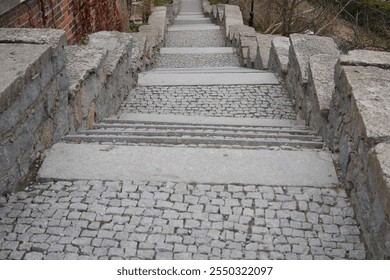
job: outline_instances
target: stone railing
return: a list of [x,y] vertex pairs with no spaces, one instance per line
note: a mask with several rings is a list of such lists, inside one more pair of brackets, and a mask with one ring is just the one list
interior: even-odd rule
[[236,48],[242,66],[251,67],[263,70],[269,69],[277,75],[296,105],[298,115],[320,134],[331,151],[335,153],[341,173],[341,182],[350,191],[364,238],[369,252],[374,259],[390,259],[390,111],[390,53],[360,50],[352,51],[345,55],[341,53],[332,38],[298,34],[293,34],[289,38],[257,34],[252,27],[233,23],[239,13],[230,16],[230,11],[237,9],[226,5],[211,6],[207,0],[203,2],[204,13],[208,15],[223,27],[226,33],[227,45]]
[[0,29],[0,57],[2,61],[0,67],[0,193],[12,191],[20,184],[24,185],[29,175],[38,164],[42,154],[67,133],[90,127],[96,122],[116,112],[125,97],[136,83],[137,73],[153,67],[155,55],[159,46],[162,46],[167,26],[166,7],[158,7],[150,17],[149,24],[141,27],[139,33],[101,32],[90,34],[87,45],[75,46],[67,46],[65,32],[61,30],[45,29]]

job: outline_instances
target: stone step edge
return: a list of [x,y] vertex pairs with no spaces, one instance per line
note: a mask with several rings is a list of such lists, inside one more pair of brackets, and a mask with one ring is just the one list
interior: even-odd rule
[[222,29],[218,26],[212,25],[209,26],[205,24],[204,26],[183,25],[179,25],[174,27],[170,27],[168,28],[168,32],[178,32],[195,31],[203,31],[216,30],[220,30]]
[[138,86],[161,86],[168,85],[166,86],[205,85],[203,86],[210,85],[280,85],[279,81],[273,73],[169,73],[158,73],[149,71],[138,75]]
[[233,54],[235,53],[234,48],[230,47],[221,47],[201,48],[180,48],[166,47],[160,49],[160,53],[161,55],[168,54],[176,54],[174,55],[183,54],[187,54],[185,55],[192,54]]
[[127,122],[103,122],[93,125],[92,129],[139,129],[172,130],[183,130],[187,131],[198,130],[209,130],[233,132],[273,133],[285,133],[299,135],[317,135],[316,132],[306,127],[262,127],[240,126],[224,126],[202,125],[161,124],[134,122],[129,123]]
[[64,140],[69,143],[91,142],[108,143],[106,142],[142,143],[174,144],[185,144],[189,145],[194,144],[223,145],[254,146],[292,146],[309,149],[322,149],[324,146],[322,142],[291,140],[283,140],[257,139],[258,140],[247,139],[243,140],[231,139],[196,138],[159,137],[126,136],[107,136],[81,135],[69,135],[64,137]]
[[274,119],[260,118],[245,118],[223,117],[213,117],[193,116],[189,116],[169,114],[148,114],[126,113],[122,113],[118,116],[112,116],[103,120],[103,122],[139,123],[168,124],[202,125],[211,125],[218,126],[222,125],[229,126],[242,126],[265,127],[293,127],[298,126],[305,127],[305,121],[301,120]]
[[176,73],[271,73],[268,71],[260,70],[247,68],[237,67],[208,67],[186,68],[174,68],[160,67],[162,68],[157,68],[149,71],[147,72],[154,73],[165,74]]
[[83,130],[79,132],[75,135],[69,135],[72,136],[82,135],[93,136],[91,135],[100,136],[106,136],[110,135],[119,136],[133,136],[156,137],[162,136],[165,137],[189,137],[187,136],[196,137],[225,137],[232,138],[263,139],[281,139],[285,140],[290,139],[306,141],[315,141],[317,142],[322,141],[320,137],[314,135],[298,134],[292,134],[258,133],[259,134],[252,133],[230,132],[225,132],[215,131],[211,132],[203,131],[189,132],[191,131],[171,131],[167,130],[153,131],[125,131],[104,129],[102,130],[93,129],[91,130]]

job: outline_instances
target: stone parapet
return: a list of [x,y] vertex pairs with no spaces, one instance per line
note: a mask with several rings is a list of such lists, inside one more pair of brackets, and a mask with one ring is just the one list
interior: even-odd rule
[[36,159],[40,157],[41,153],[68,132],[68,117],[67,113],[68,97],[68,78],[66,70],[66,58],[63,48],[66,42],[65,32],[57,30],[33,30],[30,37],[27,29],[0,29],[0,55],[2,62],[0,66],[0,158],[1,165],[0,170],[0,192],[12,191],[15,187],[29,172],[30,167]]
[[390,214],[388,203],[390,195],[388,178],[390,161],[389,156],[390,124],[390,72],[389,67],[390,53],[366,51],[354,51],[347,55],[341,56],[337,63],[335,71],[335,89],[330,106],[329,119],[329,125],[332,132],[332,137],[329,142],[329,146],[339,153],[339,163],[347,186],[351,189],[357,205],[357,211],[367,245],[373,257],[382,259],[390,257],[390,229],[389,218]]
[[0,29],[0,57],[3,62],[0,67],[0,193],[14,191],[19,184],[25,185],[34,166],[44,152],[68,133],[91,127],[94,123],[116,112],[122,102],[133,86],[138,72],[152,67],[158,46],[162,45],[166,28],[166,7],[161,7],[152,14],[149,25],[143,26],[140,31],[133,36],[128,33],[102,31],[89,35],[88,45],[67,46],[65,31],[49,29]]

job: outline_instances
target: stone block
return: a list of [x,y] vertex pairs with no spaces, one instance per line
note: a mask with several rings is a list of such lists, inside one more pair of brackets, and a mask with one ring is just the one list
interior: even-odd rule
[[257,46],[256,59],[258,64],[258,68],[257,69],[263,70],[267,70],[268,68],[268,63],[270,55],[270,53],[272,45],[272,40],[278,36],[275,35],[259,34],[256,36],[257,42]]
[[74,113],[69,117],[75,119],[71,122],[75,124],[74,130],[82,128],[88,127],[87,123],[91,126],[90,106],[96,100],[99,95],[105,94],[104,89],[104,84],[106,79],[104,70],[103,69],[105,61],[107,58],[107,51],[108,50],[89,46],[70,46],[65,48],[67,59],[67,71],[69,78],[69,83],[70,95],[72,96],[70,106]]
[[224,13],[223,20],[225,32],[225,36],[228,37],[229,35],[230,30],[230,26],[235,25],[244,25],[243,20],[242,14],[240,10],[239,6],[233,5],[224,5]]
[[288,70],[286,81],[286,86],[294,101],[297,107],[299,115],[302,115],[303,109],[303,102],[308,80],[309,70],[309,63],[310,57],[320,54],[339,55],[340,52],[332,38],[299,34],[292,34],[290,37],[290,42]]
[[223,4],[218,4],[216,5],[217,11],[217,16],[216,14],[217,19],[217,23],[219,23],[219,24],[223,22],[225,13],[225,5]]
[[[289,38],[285,37],[282,37],[278,36],[280,37],[275,37],[272,41],[269,60],[268,61],[268,68],[271,72],[272,71],[279,75],[278,76],[282,78],[282,80],[285,80],[287,74],[288,68],[289,54],[290,42]],[[256,69],[256,64],[255,67]]]
[[34,94],[21,94],[24,88],[33,80],[40,75],[45,65],[49,63],[52,52],[50,45],[5,44],[0,44],[0,57],[2,57],[2,62],[0,66],[0,71],[3,75],[0,75],[0,115],[0,130],[2,133],[6,132],[16,124],[14,119],[11,113],[15,110],[19,112],[24,112],[36,99],[39,95],[39,91]]
[[254,68],[255,62],[256,64],[257,50],[257,43],[256,41],[252,41],[249,46],[247,52],[247,54],[245,64],[247,68]]
[[159,30],[159,42],[163,42],[165,37],[165,33],[167,29],[167,11],[166,7],[162,6],[157,6],[159,7],[155,7],[155,9],[151,15],[150,15],[148,20],[148,24],[157,27]]
[[317,132],[325,139],[330,139],[330,132],[328,128],[328,118],[332,96],[335,87],[334,78],[334,70],[339,56],[332,55],[320,54],[311,57],[309,61],[309,76],[306,94],[304,98],[303,111],[305,120],[308,125],[316,129]]
[[250,60],[248,56],[251,45],[255,44],[256,42],[256,38],[255,36],[251,36],[244,33],[240,33],[238,49],[238,53],[240,60],[240,62],[241,66],[246,67],[248,67],[247,61],[248,59]]
[[213,12],[213,8],[209,1],[203,1],[202,5],[203,9],[203,13],[207,16],[211,16]]
[[111,75],[116,68],[119,63],[128,56],[131,57],[132,41],[132,36],[129,34],[119,32],[111,31],[102,31],[89,35],[89,46],[101,49],[104,49],[108,51],[104,66],[107,75]]
[[231,46],[235,47],[239,47],[239,42],[241,32],[244,36],[244,34],[247,36],[255,36],[256,34],[254,28],[246,26],[247,25],[231,25],[230,27],[228,37],[227,35],[228,41],[229,41]]

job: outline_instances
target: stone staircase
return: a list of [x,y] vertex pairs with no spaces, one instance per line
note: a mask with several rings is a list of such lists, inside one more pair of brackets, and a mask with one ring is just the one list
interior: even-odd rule
[[[68,239],[53,240],[53,245],[65,244],[68,255],[55,254],[61,258],[162,259],[363,259],[365,253],[353,211],[346,193],[339,185],[332,157],[319,137],[299,120],[290,100],[273,73],[239,67],[234,48],[226,48],[222,30],[202,16],[201,1],[182,0],[180,13],[166,34],[166,46],[160,50],[156,69],[140,74],[137,88],[130,92],[117,114],[95,124],[92,129],[67,136],[50,150],[39,172],[39,178],[45,185],[37,187],[38,199],[52,201],[50,208],[65,212],[64,222],[58,223],[58,229],[67,235],[69,230],[60,226],[64,224],[73,229]],[[31,257],[44,258],[48,253],[43,249]]]
[[[165,47],[161,48],[156,69],[139,74],[138,85],[123,102],[118,113],[94,125],[92,129],[69,135],[51,149],[39,173],[41,180],[132,180],[183,183],[212,183],[265,184],[275,186],[301,186],[334,187],[338,182],[331,156],[324,147],[323,140],[296,118],[296,112],[289,97],[271,72],[239,67],[239,61],[234,49],[225,47],[223,30],[201,14],[200,1],[182,0],[181,10],[174,24],[168,28]],[[154,165],[151,170],[147,165]]]

